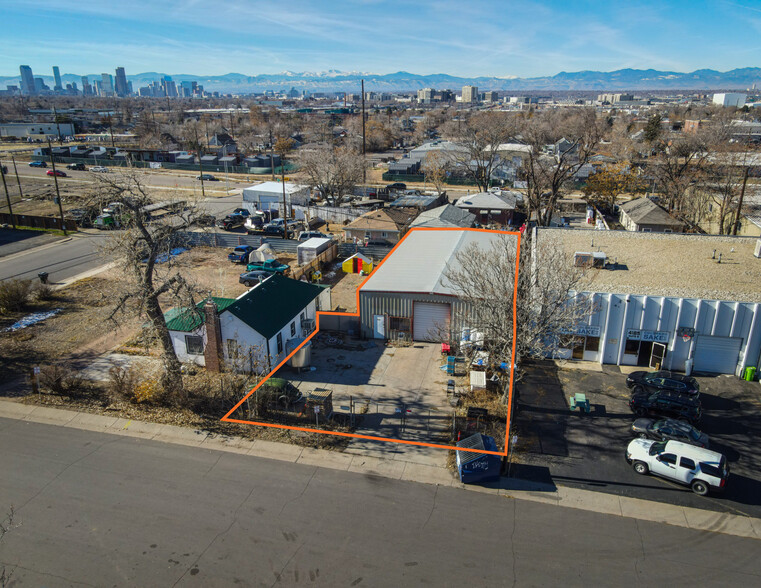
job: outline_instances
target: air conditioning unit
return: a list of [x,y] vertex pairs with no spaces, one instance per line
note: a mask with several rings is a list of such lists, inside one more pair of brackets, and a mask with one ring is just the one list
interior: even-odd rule
[[606,254],[602,252],[575,252],[574,257],[574,267],[600,268],[604,268],[606,261]]
[[301,321],[301,325],[302,331],[306,334],[308,334],[315,330],[316,326],[315,319],[304,319]]

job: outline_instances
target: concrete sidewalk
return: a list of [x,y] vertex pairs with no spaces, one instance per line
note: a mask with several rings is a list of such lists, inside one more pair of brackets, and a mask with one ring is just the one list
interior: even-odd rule
[[347,471],[363,474],[457,488],[470,491],[494,494],[510,499],[526,500],[594,512],[761,540],[761,519],[685,507],[560,486],[544,485],[512,478],[502,478],[499,483],[484,485],[464,485],[446,468],[400,460],[299,447],[295,445],[212,434],[204,431],[176,426],[130,420],[114,416],[106,416],[0,400],[0,417],[73,428],[242,454]]

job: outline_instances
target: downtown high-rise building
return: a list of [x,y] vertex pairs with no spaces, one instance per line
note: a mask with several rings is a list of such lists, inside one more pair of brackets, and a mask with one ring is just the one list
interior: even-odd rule
[[100,95],[104,97],[109,97],[114,95],[113,76],[107,73],[101,73]]
[[32,70],[30,66],[26,65],[21,65],[19,69],[20,69],[21,82],[21,95],[35,95],[36,93],[35,82]]
[[83,96],[90,96],[93,94],[91,84],[90,86],[89,80],[87,76],[82,76],[81,78],[82,88],[82,92]]
[[117,96],[122,97],[127,96],[129,92],[125,71],[124,67],[117,67],[115,71],[116,74],[115,79],[115,91]]
[[479,94],[477,86],[472,86],[468,85],[462,87],[462,103],[477,103],[479,100]]
[[63,90],[63,87],[61,79],[59,67],[57,66],[53,66],[53,71],[55,83],[54,86],[54,91],[59,92]]

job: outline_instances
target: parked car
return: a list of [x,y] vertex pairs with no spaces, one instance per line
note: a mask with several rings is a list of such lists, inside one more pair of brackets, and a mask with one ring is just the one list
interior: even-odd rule
[[257,232],[262,231],[265,223],[262,217],[258,215],[250,215],[246,220],[244,225],[247,233],[251,234]]
[[202,174],[196,177],[197,180],[212,181],[218,181],[218,179],[214,176],[210,174]]
[[725,456],[716,452],[677,441],[657,441],[641,439],[635,439],[629,443],[626,453],[626,460],[638,474],[645,475],[650,473],[691,487],[696,494],[703,496],[712,491],[723,491],[729,476],[729,470]]
[[102,166],[92,166],[89,171],[99,173],[105,173],[109,172],[109,171],[108,167]]
[[626,378],[626,385],[634,392],[642,391],[653,392],[660,390],[672,391],[691,396],[699,397],[699,383],[692,377],[665,371],[648,372],[644,371],[634,371]]
[[46,175],[51,176],[63,177],[67,177],[66,173],[60,170],[56,170],[51,169],[47,170]]
[[30,168],[31,167],[46,168],[48,164],[44,161],[33,161],[28,164]]
[[294,238],[296,229],[289,223],[288,228],[285,232],[284,228],[282,223],[278,224],[271,223],[264,225],[263,232],[268,235],[279,236],[283,236],[286,231],[288,240]]
[[386,186],[387,191],[388,190],[406,190],[407,188],[406,184],[405,183],[397,182],[398,183],[393,183]]
[[254,252],[254,247],[247,245],[242,245],[234,248],[232,252],[228,254],[228,260],[234,263],[247,263],[249,255],[253,250]]
[[273,275],[273,273],[262,270],[257,270],[255,271],[247,272],[240,274],[239,281],[241,283],[248,287],[252,287],[261,281]]
[[279,273],[283,274],[287,273],[290,269],[289,265],[282,264],[275,259],[270,259],[259,262],[252,262],[248,264],[246,268],[248,272],[259,270],[271,273]]
[[250,212],[248,209],[244,208],[237,208],[230,214],[237,214],[247,218],[250,216]]
[[71,163],[66,166],[67,169],[72,170],[86,171],[86,166],[82,163]]
[[245,220],[242,216],[238,215],[227,215],[226,217],[216,222],[218,227],[228,231],[238,227],[243,226]]
[[655,440],[662,441],[673,440],[704,448],[709,448],[709,437],[691,425],[674,419],[668,419],[654,420],[646,418],[639,418],[634,421],[631,428],[633,433],[641,438],[649,438]]
[[303,242],[308,240],[312,238],[330,238],[329,236],[323,233],[316,231],[301,231],[298,236],[298,241]]
[[638,416],[657,416],[677,419],[686,421],[692,424],[699,422],[702,415],[700,399],[669,391],[660,391],[649,393],[644,391],[632,394],[629,403],[630,409]]

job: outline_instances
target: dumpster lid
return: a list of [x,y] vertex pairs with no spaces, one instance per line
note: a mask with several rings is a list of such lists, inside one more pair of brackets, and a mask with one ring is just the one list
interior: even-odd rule
[[[473,435],[457,442],[456,446],[459,448],[476,449],[486,450],[483,434],[477,433]],[[459,464],[464,465],[472,462],[484,456],[485,454],[469,451],[459,451],[458,449],[457,453]]]

